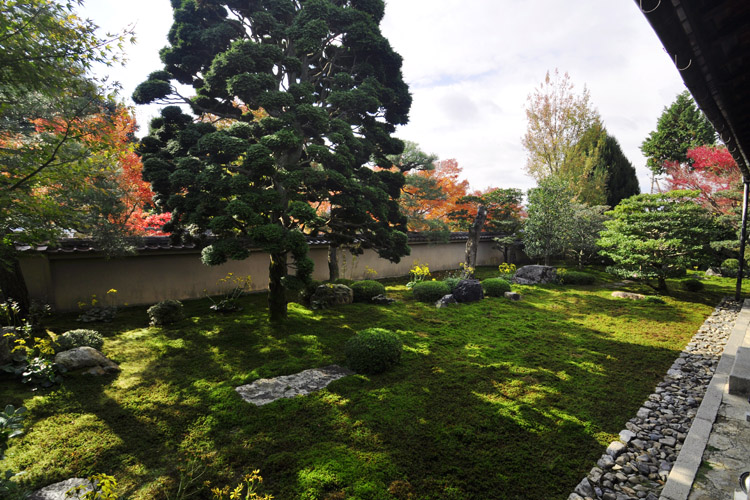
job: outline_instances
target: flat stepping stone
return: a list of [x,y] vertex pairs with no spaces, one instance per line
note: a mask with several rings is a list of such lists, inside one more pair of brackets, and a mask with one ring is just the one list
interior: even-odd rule
[[330,365],[325,367],[305,370],[296,374],[256,380],[250,384],[240,386],[235,389],[244,400],[257,406],[261,406],[283,398],[291,398],[301,395],[306,395],[324,388],[333,381],[355,373],[347,369],[336,365]]

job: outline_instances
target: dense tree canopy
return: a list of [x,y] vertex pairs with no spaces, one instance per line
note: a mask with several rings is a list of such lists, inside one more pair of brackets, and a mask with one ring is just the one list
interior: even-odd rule
[[526,254],[532,258],[540,258],[544,260],[545,265],[549,265],[552,257],[562,255],[566,248],[567,239],[566,234],[573,221],[573,206],[571,202],[571,194],[566,185],[554,177],[540,181],[538,187],[528,190],[527,220],[524,226],[523,239]]
[[687,153],[689,149],[701,146],[711,146],[716,144],[716,135],[713,127],[702,112],[697,107],[687,90],[678,95],[676,99],[669,107],[665,107],[657,123],[656,129],[650,133],[641,146],[641,150],[647,158],[647,165],[655,175],[661,175],[665,173],[667,164],[672,161],[682,165],[688,161]]
[[[283,318],[287,312],[283,282],[287,275],[287,255],[291,253],[300,279],[307,280],[312,270],[304,235],[335,223],[333,232],[353,237],[364,234],[381,255],[395,261],[407,253],[406,220],[399,212],[397,200],[404,182],[402,173],[388,170],[392,165],[386,157],[403,151],[403,143],[391,137],[396,125],[406,123],[411,99],[401,74],[401,60],[378,30],[385,10],[383,0],[360,0],[344,3],[328,0],[268,0],[260,2],[173,0],[175,21],[168,35],[170,45],[160,52],[164,67],[137,88],[132,98],[138,103],[157,101],[186,103],[195,116],[210,114],[218,120],[234,120],[229,128],[203,122],[174,106],[164,108],[141,145],[145,178],[151,182],[159,206],[172,210],[172,220],[166,227],[180,236],[190,229],[209,230],[214,238],[203,250],[203,261],[211,265],[248,256],[248,239],[271,254],[269,303],[272,320]],[[194,86],[196,97],[185,98],[170,84],[174,81]],[[330,219],[324,220],[313,206],[324,201],[330,203]],[[265,113],[261,120],[251,113],[261,107]],[[376,171],[366,164],[370,162],[384,168]]]
[[0,214],[0,287],[4,296],[18,300],[23,310],[28,304],[27,292],[19,266],[15,246],[17,242],[54,244],[55,239],[69,230],[100,238],[103,243],[114,244],[119,238],[113,222],[121,213],[122,205],[117,182],[118,165],[109,162],[111,154],[104,152],[113,146],[102,134],[116,114],[116,103],[98,83],[86,77],[85,73],[93,62],[111,62],[117,58],[109,44],[122,42],[123,35],[107,38],[96,37],[94,23],[79,18],[74,11],[75,2],[55,2],[48,0],[17,2],[0,0],[0,131],[0,204],[4,209]]
[[522,143],[528,154],[526,171],[538,181],[547,177],[559,175],[566,161],[571,161],[571,155],[591,127],[600,122],[598,111],[590,104],[590,95],[585,86],[581,94],[576,94],[568,72],[561,75],[557,69],[552,74],[548,71],[543,82],[528,97],[526,112],[528,122],[526,135],[522,138]]
[[612,220],[605,222],[606,228],[598,243],[602,249],[601,253],[614,261],[611,271],[625,277],[641,279],[657,279],[659,290],[666,290],[666,278],[680,275],[693,266],[709,263],[712,255],[710,244],[722,238],[721,230],[714,215],[694,201],[699,193],[695,191],[671,191],[663,193],[638,195],[624,200],[610,213]]

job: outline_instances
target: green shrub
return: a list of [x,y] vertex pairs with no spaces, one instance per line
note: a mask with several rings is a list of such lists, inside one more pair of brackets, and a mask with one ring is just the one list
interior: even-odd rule
[[176,300],[164,300],[148,308],[147,313],[150,320],[150,325],[154,326],[171,324],[183,319],[184,315],[183,310],[183,306],[181,302]]
[[337,284],[342,284],[351,288],[351,286],[355,281],[351,279],[341,278],[337,279],[332,283]]
[[359,332],[345,343],[345,353],[348,366],[356,372],[371,374],[381,373],[391,368],[400,361],[402,349],[402,341],[396,334],[388,330],[380,328],[370,328]]
[[721,274],[726,277],[737,277],[739,270],[739,259],[730,258],[725,260],[721,265]]
[[460,281],[461,281],[461,277],[448,277],[443,280],[444,284],[445,282],[449,287],[450,293],[452,293],[455,288]]
[[691,278],[692,279],[687,279],[682,282],[682,287],[686,290],[692,292],[698,292],[704,290],[704,285],[701,281],[697,279]]
[[97,331],[86,329],[75,329],[63,333],[56,341],[58,352],[84,346],[88,346],[101,351],[103,344],[103,338]]
[[483,290],[485,295],[491,297],[503,297],[505,293],[511,291],[511,286],[509,282],[504,279],[500,278],[488,278],[481,282]]
[[560,283],[568,285],[590,285],[595,283],[596,279],[594,275],[583,272],[577,271],[567,271],[560,274]]
[[385,287],[381,282],[371,280],[354,281],[350,287],[353,291],[353,298],[354,302],[371,302],[372,298],[378,295],[386,293]]
[[413,295],[416,300],[423,302],[435,302],[444,296],[451,293],[450,285],[444,281],[423,281],[414,284],[412,288]]

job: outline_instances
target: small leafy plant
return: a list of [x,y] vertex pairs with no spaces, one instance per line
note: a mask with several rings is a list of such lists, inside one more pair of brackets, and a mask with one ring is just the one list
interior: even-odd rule
[[260,470],[256,469],[250,474],[246,474],[241,482],[233,488],[227,485],[222,488],[215,487],[211,489],[214,500],[223,500],[227,499],[234,500],[273,500],[274,497],[268,494],[261,495],[258,491],[262,483],[263,479],[260,475]]
[[[89,482],[93,485],[92,489],[86,485],[80,485],[70,489],[66,493],[66,498],[82,500],[118,500],[119,497],[116,492],[117,488],[117,480],[112,476],[100,473],[88,477]],[[89,490],[84,493],[85,490]]]
[[382,328],[370,328],[361,331],[347,341],[345,345],[345,353],[348,366],[357,372],[371,374],[381,373],[393,367],[400,361],[403,343],[397,334]]
[[411,288],[417,283],[424,281],[430,274],[429,268],[427,264],[420,266],[418,262],[415,260],[414,265],[410,271],[410,281],[406,285],[407,288]]
[[498,266],[498,270],[500,274],[499,277],[504,279],[507,281],[511,281],[515,275],[517,268],[515,264],[510,264],[503,262]]
[[241,307],[239,306],[238,299],[250,289],[252,283],[252,279],[250,275],[242,277],[238,276],[234,276],[234,273],[230,272],[216,283],[224,290],[217,300],[207,295],[208,299],[212,302],[210,309],[216,312],[220,312],[224,313],[240,311]]
[[16,409],[12,404],[7,404],[3,412],[0,412],[0,460],[4,459],[4,453],[8,446],[8,441],[23,434],[23,421],[26,408],[22,406]]
[[78,306],[82,311],[76,321],[87,323],[90,322],[111,322],[116,316],[117,308],[114,304],[117,289],[109,289],[105,295],[105,300],[109,305],[101,303],[95,294],[91,296],[90,302],[78,302]]
[[48,359],[41,357],[34,357],[27,365],[22,374],[22,382],[34,385],[33,392],[40,387],[45,388],[49,387],[61,381],[62,377],[57,373],[63,369]]

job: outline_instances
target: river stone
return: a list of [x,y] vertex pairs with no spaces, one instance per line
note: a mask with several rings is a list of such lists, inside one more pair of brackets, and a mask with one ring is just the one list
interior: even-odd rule
[[504,293],[504,297],[512,301],[520,301],[522,298],[521,294],[520,294],[516,292],[509,291]]
[[333,381],[354,373],[348,369],[335,365],[330,365],[325,367],[305,370],[296,374],[256,380],[250,384],[240,386],[235,389],[244,400],[257,406],[261,406],[283,398],[292,398],[299,395],[306,395],[324,388]]
[[380,294],[373,297],[372,297],[371,301],[373,304],[380,305],[389,305],[397,301],[396,300],[391,298],[389,298],[384,294]]
[[619,298],[634,300],[642,300],[647,297],[644,295],[635,293],[619,291],[612,292],[612,297]]
[[434,305],[438,308],[442,308],[450,306],[458,303],[454,296],[452,294],[448,294],[439,299]]
[[98,350],[88,346],[83,346],[60,352],[55,355],[55,363],[63,366],[69,371],[79,370],[89,368],[83,373],[94,375],[102,375],[120,372],[119,366],[107,358]]
[[484,297],[483,289],[479,280],[473,279],[466,279],[458,282],[458,283],[453,290],[452,293],[457,302],[461,303],[466,302],[473,302],[482,300]]
[[310,303],[313,308],[318,308],[322,309],[333,306],[351,304],[353,301],[353,293],[352,289],[345,285],[341,284],[325,284],[317,287],[310,299]]
[[550,283],[555,283],[557,280],[557,272],[556,268],[550,266],[534,265],[528,265],[517,269],[513,282],[522,285],[528,285]]
[[92,485],[90,481],[80,478],[72,478],[67,480],[52,484],[34,492],[28,497],[28,500],[69,500],[78,498],[74,496],[70,497],[66,496],[67,491],[80,485],[86,487],[79,496],[81,496],[92,489]]
[[614,441],[606,448],[606,454],[607,454],[614,458],[619,456],[622,452],[626,450],[626,445],[619,441]]

